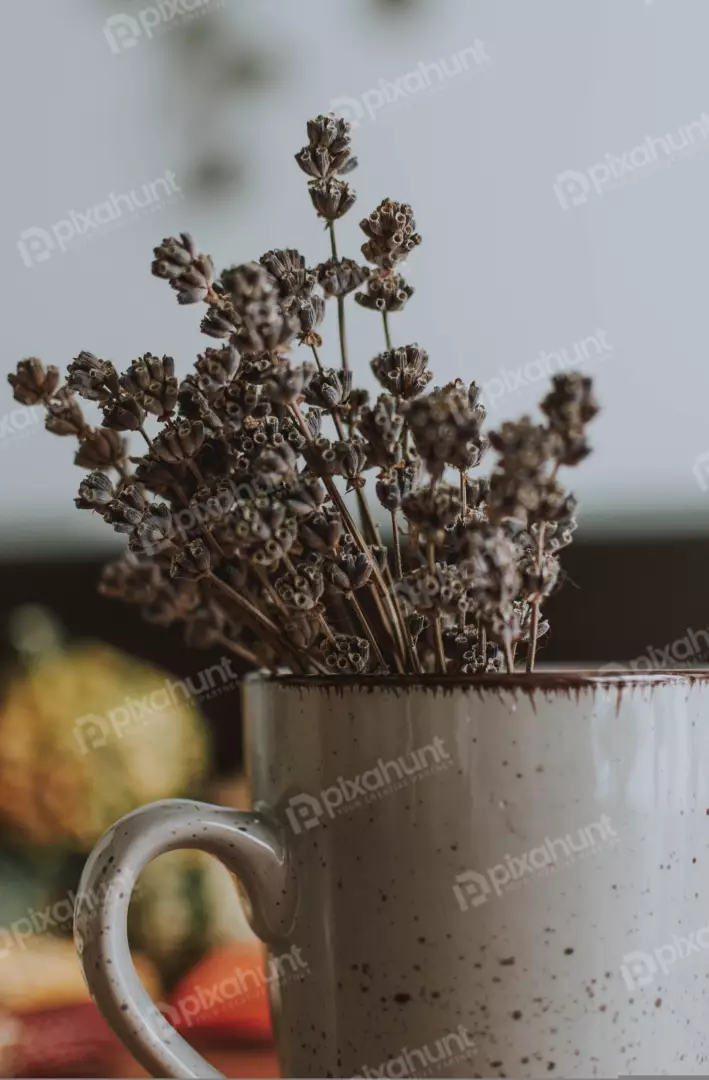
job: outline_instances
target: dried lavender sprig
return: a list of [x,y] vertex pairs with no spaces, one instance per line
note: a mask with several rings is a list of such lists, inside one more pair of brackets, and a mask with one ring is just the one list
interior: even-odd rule
[[[485,448],[476,388],[454,383],[415,403],[405,425],[384,399],[368,409],[364,393],[347,388],[320,363],[316,330],[323,301],[313,290],[316,278],[297,251],[271,252],[261,263],[230,268],[213,286],[211,263],[185,234],[179,241],[166,241],[162,271],[185,302],[206,301],[209,311],[202,327],[213,336],[229,339],[227,364],[200,358],[196,373],[176,388],[156,357],[119,381],[113,366],[84,352],[71,367],[70,380],[83,395],[105,407],[105,437],[91,432],[73,398],[48,400],[50,430],[79,436],[85,466],[117,469],[123,481],[116,490],[104,474],[83,483],[78,504],[98,511],[130,534],[130,545],[158,542],[157,569],[170,561],[182,584],[173,601],[156,599],[146,617],[159,622],[171,617],[170,606],[187,614],[215,588],[254,631],[269,662],[292,645],[295,669],[365,673],[381,637],[359,604],[366,639],[335,632],[334,626],[359,631],[342,604],[360,586],[370,590],[396,669],[481,669],[498,659],[488,637],[502,645],[511,671],[518,642],[526,643],[533,667],[537,639],[545,629],[538,608],[553,586],[558,570],[555,552],[572,538],[574,506],[555,480],[559,464],[574,464],[588,452],[583,428],[596,410],[588,381],[576,375],[557,384],[542,405],[549,429],[503,425],[502,458],[489,487],[466,476]],[[376,266],[357,302],[381,312],[388,354],[397,354],[396,365],[381,357],[381,376],[397,400],[421,392],[426,380],[416,358],[393,348],[386,316],[404,305],[412,291],[393,269],[419,241],[411,208],[386,199],[362,225],[368,237],[362,251]],[[354,192],[334,174],[350,169],[348,125],[322,116],[308,125],[309,144],[300,163],[310,175],[310,195],[334,242],[334,222],[354,202]],[[278,491],[243,528],[235,500],[219,510],[215,527],[200,513],[178,537],[172,528],[172,510],[158,499],[150,504],[128,480],[122,431],[139,430],[149,448],[135,476],[175,507],[217,502],[214,484],[263,478]],[[288,552],[304,559],[304,576],[322,574],[323,553],[333,560],[333,580],[343,592],[328,594],[323,607],[316,588],[309,618],[295,625],[271,576],[282,563],[288,573],[298,575]],[[396,513],[418,480],[408,476],[418,460],[408,452],[409,426],[430,470],[429,506],[407,506],[412,563],[426,565],[404,575]],[[383,469],[376,493],[391,515],[395,541],[396,587],[363,491],[363,449]],[[368,269],[333,257],[328,262],[325,291],[342,301]],[[306,366],[294,370],[279,352],[294,338],[311,347],[320,373],[310,392]],[[298,455],[319,472],[335,511],[298,476]],[[361,534],[335,484],[340,474],[356,492],[363,520]],[[332,444],[320,435],[321,409],[332,415],[339,441]],[[145,406],[166,425],[153,441],[144,427]],[[206,616],[189,624],[197,638],[220,633]],[[446,464],[459,470],[459,486],[450,497],[442,480]],[[30,370],[20,393],[35,401],[38,387]],[[404,585],[413,587],[414,608],[403,618]],[[415,642],[427,623],[431,637],[419,656]],[[304,392],[315,406],[305,418],[298,409]],[[153,372],[155,386],[145,386],[145,365]],[[428,431],[426,416],[442,425]],[[180,418],[171,419],[176,399]],[[509,518],[519,510],[519,526]],[[245,647],[257,659],[259,648]]]

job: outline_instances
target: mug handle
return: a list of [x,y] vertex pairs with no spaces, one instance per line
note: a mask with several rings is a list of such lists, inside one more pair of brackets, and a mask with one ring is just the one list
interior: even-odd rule
[[153,1076],[192,1080],[221,1077],[173,1028],[150,999],[138,977],[130,955],[127,931],[127,913],[132,892],[142,867],[158,855],[180,848],[198,849],[216,856],[243,884],[251,909],[248,916],[253,929],[264,942],[275,944],[287,937],[295,918],[296,892],[292,861],[281,831],[260,813],[243,812],[199,802],[173,799],[151,803],[123,817],[101,837],[85,865],[75,905],[74,937],[84,976],[95,1002],[114,1033]]

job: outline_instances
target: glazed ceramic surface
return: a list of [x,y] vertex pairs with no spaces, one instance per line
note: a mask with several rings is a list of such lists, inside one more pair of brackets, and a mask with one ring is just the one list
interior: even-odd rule
[[[283,1076],[609,1076],[658,1072],[706,1074],[709,961],[709,677],[668,674],[617,678],[553,675],[454,682],[370,681],[336,686],[328,681],[251,681],[244,690],[255,815],[191,803],[165,802],[126,817],[105,836],[87,864],[77,910],[76,933],[87,979],[110,1025],[155,1074],[185,1077],[217,1075],[177,1036],[139,987],[125,949],[125,909],[138,869],[158,852],[187,845],[211,850],[239,875],[249,896],[256,930],[270,943],[272,1005]],[[87,901],[101,892],[101,906]]]

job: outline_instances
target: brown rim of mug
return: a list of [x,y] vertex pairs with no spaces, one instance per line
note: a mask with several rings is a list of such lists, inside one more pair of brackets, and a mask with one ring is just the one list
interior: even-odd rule
[[465,676],[378,674],[363,676],[305,676],[286,673],[250,673],[245,680],[270,682],[278,686],[312,688],[378,688],[403,690],[424,689],[439,689],[446,690],[469,689],[563,691],[575,691],[597,687],[636,688],[675,685],[691,686],[695,683],[709,683],[709,669],[678,669],[637,672],[626,670],[607,672],[597,669],[571,670],[567,669],[476,675]]

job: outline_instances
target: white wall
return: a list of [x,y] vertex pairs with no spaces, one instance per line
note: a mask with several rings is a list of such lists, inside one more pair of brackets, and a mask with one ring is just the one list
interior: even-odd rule
[[[304,119],[346,96],[352,116],[365,110],[354,136],[361,166],[352,178],[360,202],[339,228],[343,253],[358,254],[360,218],[385,195],[413,203],[424,242],[410,261],[409,275],[418,292],[405,314],[392,319],[397,342],[416,340],[428,349],[438,382],[458,376],[492,384],[494,395],[526,374],[527,385],[503,391],[492,411],[493,422],[530,409],[545,387],[532,360],[593,336],[612,347],[587,363],[605,410],[592,429],[596,452],[570,479],[582,498],[584,528],[709,529],[709,499],[692,472],[695,458],[709,448],[706,294],[709,287],[709,66],[706,61],[709,5],[700,0],[423,0],[417,16],[372,20],[365,0],[230,0],[203,19],[234,19],[287,58],[281,81],[272,90],[234,102],[233,118],[249,156],[250,180],[236,198],[213,207],[189,196],[163,199],[150,214],[123,213],[120,227],[91,230],[91,239],[27,267],[16,245],[23,230],[52,224],[174,170],[179,187],[190,160],[190,145],[165,81],[168,65],[177,63],[175,25],[113,54],[102,30],[106,14],[144,12],[148,0],[104,6],[94,0],[24,0],[3,6],[0,65],[3,154],[0,248],[3,369],[31,353],[63,366],[83,347],[124,365],[142,351],[172,352],[184,373],[202,344],[195,308],[178,309],[168,288],[149,276],[151,249],[160,238],[187,227],[221,265],[254,257],[272,246],[298,245],[313,262],[327,256],[327,246],[292,155],[304,142]],[[72,442],[45,435],[39,423],[19,433],[9,387],[0,388],[0,542],[4,550],[44,546],[59,537],[112,544],[105,526],[72,508],[80,471],[71,464]],[[354,306],[349,319],[353,353],[363,372],[382,345],[379,319]],[[412,71],[476,45],[481,64],[465,53],[470,69],[427,89]],[[692,123],[690,146],[670,158],[658,142],[653,162],[639,147],[647,137],[675,136]],[[569,169],[581,174],[564,191],[554,192],[555,178]],[[336,333],[329,324],[326,351],[336,363]]]

